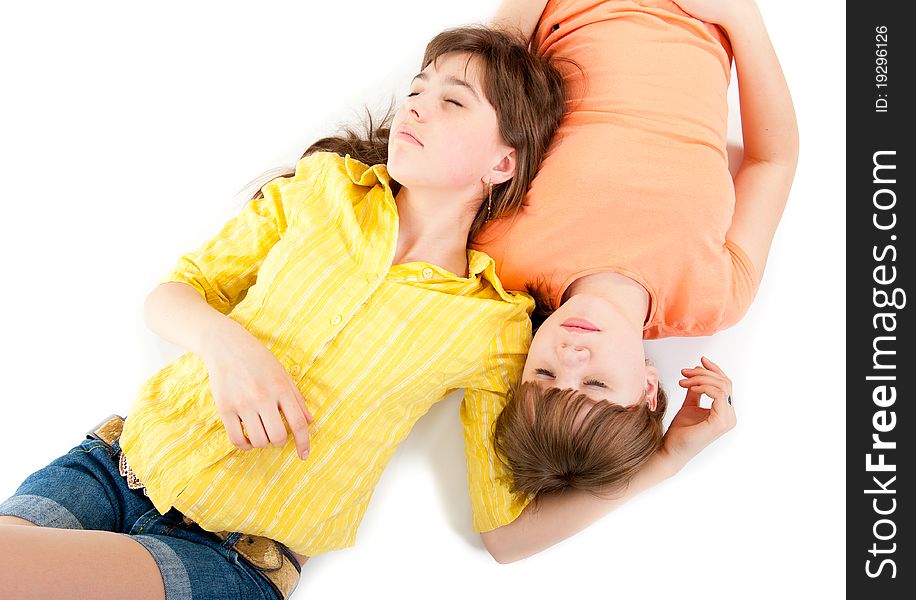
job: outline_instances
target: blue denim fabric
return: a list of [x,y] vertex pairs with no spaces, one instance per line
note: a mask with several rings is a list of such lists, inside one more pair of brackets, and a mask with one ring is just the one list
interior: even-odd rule
[[14,495],[0,504],[0,514],[23,518],[44,527],[102,530],[128,535],[144,546],[153,556],[163,577],[167,600],[213,600],[245,599],[280,600],[279,596],[264,576],[241,558],[234,545],[245,536],[234,534],[223,540],[195,524],[187,525],[182,520],[183,515],[174,507],[162,516],[141,489],[131,490],[118,469],[119,444],[117,439],[111,448],[102,440],[88,439],[26,478]]

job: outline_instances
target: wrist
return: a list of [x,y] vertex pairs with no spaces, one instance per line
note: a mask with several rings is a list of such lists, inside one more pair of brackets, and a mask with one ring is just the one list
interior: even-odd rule
[[241,328],[240,324],[223,314],[214,310],[204,319],[197,330],[197,335],[191,350],[206,362],[217,353],[228,345],[227,337],[237,328]]
[[656,453],[659,473],[662,479],[666,479],[675,475],[685,466],[689,459],[684,457],[683,454],[668,449],[663,446]]
[[718,25],[726,31],[730,37],[744,28],[751,27],[758,23],[764,22],[758,6],[753,0],[746,0],[748,1],[734,3],[733,7],[728,16],[721,21]]

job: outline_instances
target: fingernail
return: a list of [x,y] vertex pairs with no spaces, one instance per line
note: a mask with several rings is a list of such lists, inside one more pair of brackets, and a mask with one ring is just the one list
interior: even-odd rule
[[301,453],[301,459],[304,460],[308,457],[310,451],[306,450]]

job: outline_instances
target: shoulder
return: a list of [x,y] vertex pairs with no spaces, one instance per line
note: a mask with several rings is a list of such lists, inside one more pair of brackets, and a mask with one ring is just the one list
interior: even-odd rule
[[311,199],[324,198],[323,205],[355,205],[375,189],[380,189],[387,196],[393,198],[386,166],[382,163],[370,166],[352,157],[348,154],[344,155],[329,151],[317,151],[304,156],[297,161],[294,176],[285,178],[283,185],[289,194],[300,194]]
[[345,159],[338,154],[333,152],[322,151],[320,152],[314,152],[304,156],[297,161],[293,178],[293,181],[305,181],[312,180],[318,176],[326,176],[329,170],[333,169],[333,167]]
[[340,179],[352,184],[371,186],[383,179],[387,182],[388,178],[386,166],[382,163],[371,167],[347,154],[343,155],[329,151],[317,151],[308,154],[299,159],[296,164],[294,180],[309,179],[319,174],[327,175],[333,175]]

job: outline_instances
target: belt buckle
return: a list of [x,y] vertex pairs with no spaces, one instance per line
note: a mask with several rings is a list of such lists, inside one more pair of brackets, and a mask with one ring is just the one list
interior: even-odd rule
[[255,569],[268,581],[271,586],[284,600],[288,599],[297,586],[301,573],[301,567],[286,546],[279,542],[270,538],[227,531],[212,532],[217,537],[223,541],[235,534],[236,540],[230,545],[239,555],[242,560]]
[[99,440],[111,447],[116,439],[120,436],[125,418],[117,414],[112,414],[100,422],[86,433],[86,439],[92,439]]

